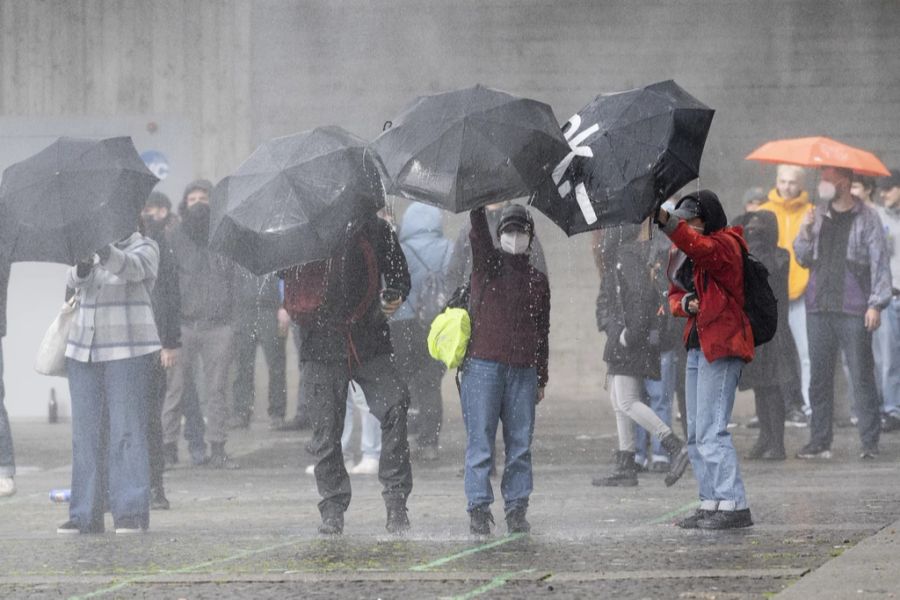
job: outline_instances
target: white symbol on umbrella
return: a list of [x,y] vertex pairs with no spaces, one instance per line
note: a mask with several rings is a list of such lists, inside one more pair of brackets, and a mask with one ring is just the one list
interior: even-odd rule
[[[570,126],[564,135],[572,150],[555,168],[552,174],[553,182],[558,185],[557,189],[562,199],[572,190],[571,182],[567,180],[559,184],[575,156],[593,157],[593,150],[588,146],[579,146],[599,130],[599,125],[595,123],[590,127],[575,135],[581,125],[582,118],[577,113],[569,121]],[[591,203],[590,198],[583,183],[579,182],[575,187],[575,197],[578,204],[588,225],[595,223],[599,219]]]

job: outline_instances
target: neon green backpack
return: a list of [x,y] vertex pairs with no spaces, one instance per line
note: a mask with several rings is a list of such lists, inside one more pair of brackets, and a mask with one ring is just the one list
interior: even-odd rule
[[462,308],[447,308],[432,321],[428,337],[428,347],[430,355],[435,359],[441,361],[450,369],[459,367],[465,357],[471,334],[471,321],[468,312]]

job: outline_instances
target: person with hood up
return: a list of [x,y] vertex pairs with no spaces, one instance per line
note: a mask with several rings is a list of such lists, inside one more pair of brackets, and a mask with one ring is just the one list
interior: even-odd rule
[[[773,339],[763,345],[756,347],[754,360],[745,366],[739,385],[740,390],[753,389],[759,426],[759,434],[756,442],[745,458],[750,459],[785,460],[784,435],[785,413],[786,406],[802,400],[798,354],[788,323],[787,310],[779,309],[776,333]],[[788,285],[790,256],[787,251],[777,245],[778,237],[778,224],[775,215],[769,211],[758,211],[739,216],[735,224],[743,226],[743,232],[751,253],[765,266],[769,273],[768,280],[780,308],[788,306]]]
[[809,271],[797,261],[793,244],[798,234],[805,215],[814,208],[806,188],[806,170],[799,166],[784,164],[777,165],[775,186],[770,190],[767,201],[761,205],[758,209],[772,212],[776,217],[778,224],[778,246],[788,251],[790,256],[789,279],[789,325],[797,348],[801,371],[801,391],[803,399],[803,407],[793,404],[786,407],[787,424],[796,427],[807,427],[807,420],[804,413],[809,414],[810,355],[807,336],[805,292],[809,278]]
[[687,318],[683,339],[687,350],[686,373],[686,403],[689,455],[699,489],[700,506],[694,514],[676,523],[683,528],[724,529],[747,527],[753,524],[735,449],[727,427],[733,408],[736,390],[743,366],[754,358],[754,342],[749,320],[744,310],[743,255],[747,247],[740,227],[728,227],[726,215],[716,195],[707,189],[683,197],[672,212],[663,208],[658,209],[656,220],[681,253],[681,265],[670,265],[671,281],[669,299],[672,314]]
[[442,418],[441,383],[445,369],[442,363],[431,358],[427,346],[428,328],[431,324],[422,321],[435,316],[435,307],[419,305],[435,301],[439,298],[426,297],[428,293],[439,295],[441,289],[447,290],[445,283],[452,250],[451,242],[443,236],[443,212],[437,208],[419,203],[412,203],[404,213],[400,229],[399,239],[410,270],[411,288],[409,296],[391,320],[391,334],[394,345],[396,367],[409,388],[412,407],[417,409],[416,425],[418,458],[430,461],[438,459],[438,444]]
[[526,207],[511,203],[502,210],[497,229],[500,248],[495,248],[484,208],[472,211],[470,237],[473,259],[470,302],[472,329],[467,354],[461,369],[460,397],[467,438],[464,479],[471,534],[490,535],[493,519],[490,508],[494,498],[490,481],[493,447],[498,425],[502,421],[506,457],[501,486],[505,507],[507,529],[510,533],[531,531],[526,515],[533,484],[531,449],[536,404],[542,400],[548,379],[550,292],[547,276],[529,264],[529,255],[534,237],[534,223]]
[[635,423],[639,424],[659,440],[669,457],[669,468],[665,481],[667,486],[673,485],[683,474],[689,461],[686,445],[650,407],[643,403],[645,378],[659,380],[661,376],[660,341],[657,326],[658,297],[653,279],[650,243],[647,226],[624,225],[618,228],[619,242],[605,278],[608,286],[608,294],[601,296],[608,304],[604,328],[607,338],[603,359],[607,362],[610,379],[610,398],[615,412],[619,444],[614,472],[610,476],[593,478],[592,484],[596,486],[633,486],[638,484],[637,472],[639,468],[635,462]]

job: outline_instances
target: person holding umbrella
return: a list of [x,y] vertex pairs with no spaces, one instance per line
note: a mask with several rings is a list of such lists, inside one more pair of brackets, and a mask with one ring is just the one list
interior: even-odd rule
[[58,533],[101,533],[104,529],[104,514],[107,504],[112,513],[116,533],[138,533],[149,528],[150,488],[145,403],[150,395],[152,371],[161,346],[151,304],[151,294],[156,281],[159,262],[159,250],[156,242],[136,232],[120,241],[102,248],[93,256],[81,260],[67,272],[67,286],[75,291],[77,306],[66,346],[67,368],[72,407],[73,463],[69,520],[58,528]]
[[673,315],[687,318],[683,339],[687,350],[686,375],[686,404],[688,435],[688,451],[699,489],[700,505],[695,514],[676,523],[681,528],[726,529],[747,527],[753,524],[735,449],[726,426],[730,419],[742,366],[754,358],[754,342],[749,320],[744,311],[743,253],[748,249],[739,227],[727,227],[727,218],[717,196],[708,189],[684,196],[671,212],[664,208],[658,209],[656,219],[662,229],[684,256],[684,261],[671,278],[669,301]]
[[490,506],[494,499],[490,478],[494,440],[498,424],[502,420],[506,458],[501,487],[505,508],[507,529],[511,533],[531,531],[526,515],[533,486],[531,447],[536,405],[542,400],[548,379],[550,295],[549,283],[545,275],[529,264],[529,253],[534,235],[534,220],[522,205],[512,204],[503,209],[497,230],[501,249],[494,247],[484,208],[470,212],[473,263],[471,297],[473,323],[467,356],[461,370],[460,394],[467,439],[464,482],[471,534],[489,535],[493,521]]

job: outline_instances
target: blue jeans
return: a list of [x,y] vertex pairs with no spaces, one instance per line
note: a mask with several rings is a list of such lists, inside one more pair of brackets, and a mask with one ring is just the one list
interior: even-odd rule
[[873,339],[873,349],[875,353],[876,368],[880,366],[880,370],[876,372],[876,376],[880,382],[883,401],[882,412],[900,419],[900,296],[894,296],[888,307],[881,312],[881,326],[875,331]]
[[467,510],[488,507],[494,499],[489,473],[492,465],[492,451],[499,421],[503,423],[503,436],[506,454],[505,466],[501,483],[501,492],[505,502],[505,512],[527,507],[533,484],[531,453],[537,391],[537,376],[535,368],[518,368],[492,361],[470,358],[465,362],[462,374],[460,392],[463,418],[467,436],[464,485],[467,498]]
[[798,299],[789,302],[789,326],[799,355],[801,374],[801,390],[804,400],[804,408],[808,415],[810,405],[809,392],[811,364],[807,333],[805,300],[803,296]]
[[4,403],[5,397],[5,388],[3,382],[3,365],[2,338],[0,338],[0,477],[7,478],[15,476],[15,465],[13,443],[12,436],[7,413]]
[[[661,376],[660,380],[644,379],[645,390],[649,398],[649,404],[654,413],[667,425],[671,427],[672,404],[677,380],[677,358],[674,350],[661,352]],[[654,436],[650,436],[643,427],[635,425],[636,455],[636,460],[643,462],[646,457],[646,450],[649,436],[653,457],[668,460],[668,455],[661,445],[661,441]]]
[[347,394],[346,413],[341,440],[345,461],[353,457],[353,453],[349,447],[352,435],[354,423],[354,410],[360,411],[361,430],[360,449],[363,457],[373,458],[379,460],[381,452],[381,424],[371,413],[367,405],[364,393],[360,385],[353,382]]
[[745,490],[731,436],[727,429],[734,403],[736,390],[744,362],[737,357],[722,358],[709,363],[700,349],[692,349],[687,352],[686,373],[686,403],[688,438],[688,450],[693,470],[698,483],[701,507],[706,509],[739,510],[748,508]]
[[82,532],[98,532],[102,530],[106,501],[116,523],[125,518],[134,519],[145,529],[149,524],[149,468],[145,404],[149,401],[150,381],[155,353],[138,357],[106,362],[86,363],[68,359],[67,364],[72,410],[73,457],[70,511],[70,518]]
[[833,371],[838,351],[843,350],[850,372],[850,389],[854,392],[859,435],[864,447],[877,447],[880,430],[880,408],[876,392],[871,334],[865,329],[863,316],[832,312],[812,312],[807,315],[808,335],[812,370],[809,394],[812,411],[810,425],[811,443],[824,448],[831,448],[833,433],[834,390]]

